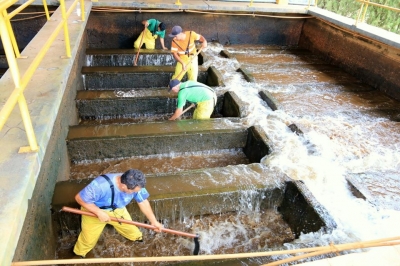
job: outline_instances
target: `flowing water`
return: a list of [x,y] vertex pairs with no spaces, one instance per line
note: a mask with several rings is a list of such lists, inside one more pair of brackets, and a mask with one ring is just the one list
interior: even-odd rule
[[[205,63],[214,66],[222,72],[226,86],[220,91],[233,90],[246,102],[249,115],[242,120],[245,125],[260,125],[267,133],[273,144],[273,153],[262,160],[263,164],[279,169],[290,177],[304,182],[319,202],[325,206],[339,226],[329,234],[319,232],[303,235],[295,242],[319,245],[322,244],[351,242],[397,236],[400,236],[400,215],[398,203],[400,198],[400,185],[399,181],[400,165],[400,103],[361,83],[336,67],[326,65],[312,56],[305,56],[306,52],[300,50],[272,49],[261,46],[237,46],[225,47],[215,44],[207,51],[214,59]],[[355,176],[370,188],[376,201],[366,201],[353,196],[346,180],[350,176]],[[267,90],[278,100],[282,108],[273,112],[258,96],[259,90]],[[239,64],[254,75],[256,83],[247,83],[235,69]],[[220,49],[228,50],[236,59],[219,58]],[[286,127],[291,124],[297,125],[304,134],[296,135]]]
[[[273,152],[260,162],[266,165],[283,172],[293,179],[303,181],[317,199],[328,211],[338,225],[333,231],[304,234],[289,244],[284,244],[288,249],[309,246],[316,246],[400,236],[400,209],[398,205],[400,192],[400,116],[400,103],[365,85],[334,66],[327,65],[306,51],[258,46],[227,46],[211,43],[205,52],[209,59],[202,65],[216,67],[221,73],[226,86],[216,88],[218,94],[233,90],[247,105],[247,116],[240,120],[246,126],[259,125],[265,130],[272,143]],[[271,226],[284,223],[274,211],[256,215],[245,212],[206,217],[189,217],[181,219],[174,227],[183,231],[198,229],[202,230],[201,254],[243,252],[273,248],[267,243],[267,239],[275,239],[277,244],[290,241],[291,232],[284,226],[267,236],[257,233],[271,231]],[[188,255],[193,247],[191,240],[171,236],[164,240],[150,233],[152,248],[145,244],[130,243],[108,228],[103,234],[100,242],[94,250],[96,257]],[[226,153],[210,154],[197,158],[195,153],[188,155],[187,159],[197,162],[206,156],[215,161],[216,166],[225,164],[223,157],[241,163],[246,160],[239,151],[226,151]],[[355,198],[345,178],[352,178],[365,186],[371,193],[367,200]],[[268,90],[280,104],[280,109],[273,112],[257,93],[262,90]],[[131,165],[132,158],[103,163],[101,171],[117,170],[125,165]],[[237,69],[240,65],[250,71],[256,79],[255,83],[248,83]],[[161,155],[148,165],[155,165],[155,170],[148,167],[148,171],[154,173],[167,171],[159,160],[164,160]],[[76,179],[90,176],[91,170],[81,175],[84,164],[71,170]],[[225,265],[259,265],[266,260],[251,259]],[[237,58],[223,58],[219,54],[224,48]],[[303,134],[295,134],[287,127],[292,124],[296,124]],[[273,260],[282,259],[288,256],[272,257]],[[261,231],[251,228],[255,223]],[[155,250],[162,251],[155,255]]]

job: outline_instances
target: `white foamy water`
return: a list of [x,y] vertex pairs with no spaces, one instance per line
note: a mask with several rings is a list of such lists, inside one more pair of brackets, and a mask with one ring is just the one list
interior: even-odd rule
[[[400,211],[373,204],[353,196],[345,179],[348,174],[363,173],[368,178],[369,173],[381,173],[390,172],[398,175],[400,171],[400,125],[385,118],[372,116],[366,111],[374,108],[373,103],[361,100],[355,104],[346,102],[347,97],[345,92],[330,93],[321,91],[318,84],[302,90],[293,86],[280,87],[261,82],[249,83],[236,70],[240,64],[236,59],[221,58],[218,53],[223,49],[236,53],[246,53],[257,58],[260,53],[253,49],[242,50],[211,43],[206,52],[210,59],[203,65],[216,67],[222,74],[226,87],[217,88],[217,92],[233,91],[246,103],[248,115],[241,120],[245,126],[258,125],[263,128],[272,142],[273,153],[262,159],[262,163],[270,167],[279,169],[293,179],[303,181],[317,199],[328,211],[337,224],[337,229],[327,235],[321,232],[304,234],[295,242],[311,245],[327,245],[331,242],[340,243],[400,236]],[[262,100],[258,94],[261,89],[278,94],[284,99],[288,99],[282,110],[272,111]],[[296,135],[287,126],[294,123],[305,133],[300,136]],[[389,101],[380,105],[398,106],[399,103]],[[261,64],[268,56],[260,55],[260,68],[266,68]],[[380,195],[387,201],[397,200]],[[323,106],[318,106],[322,102],[313,99],[323,99]],[[392,202],[391,206],[396,206],[396,202]],[[293,96],[293,101],[288,100]]]

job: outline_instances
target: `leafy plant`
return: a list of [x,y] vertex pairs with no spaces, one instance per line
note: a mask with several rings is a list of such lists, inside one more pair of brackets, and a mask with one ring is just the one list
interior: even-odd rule
[[[397,34],[400,34],[400,13],[395,11],[379,7],[369,5],[366,13],[364,22],[370,25],[378,27]],[[318,7],[322,8],[349,18],[356,19],[361,8],[362,3],[355,0],[319,0],[318,3]],[[400,8],[400,0],[371,0],[371,2],[396,8]]]

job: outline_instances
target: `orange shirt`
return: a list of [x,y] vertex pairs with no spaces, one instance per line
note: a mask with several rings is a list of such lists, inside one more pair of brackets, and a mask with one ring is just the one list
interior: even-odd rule
[[189,54],[195,54],[196,52],[195,45],[195,41],[200,39],[201,35],[193,31],[185,31],[186,38],[183,40],[179,41],[174,38],[171,45],[171,52],[174,53],[178,53],[180,56],[185,54],[186,49],[190,50],[189,51]]

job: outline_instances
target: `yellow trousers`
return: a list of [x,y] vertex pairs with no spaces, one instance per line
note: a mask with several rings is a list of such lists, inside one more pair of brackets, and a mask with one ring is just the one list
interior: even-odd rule
[[[141,40],[142,42],[142,45],[145,44],[146,49],[155,49],[155,39],[157,39],[158,35],[154,35],[154,37],[151,32],[146,28],[144,31],[144,33],[143,32],[139,35],[138,39],[134,42],[134,48],[136,49],[141,48],[140,46]],[[142,36],[143,36],[143,40],[142,40]],[[142,35],[144,34],[144,36]]]
[[[107,223],[101,221],[96,217],[82,215],[82,220],[81,224],[82,230],[74,247],[74,254],[85,257],[88,252],[95,246],[106,224],[112,225],[117,231],[119,233],[126,238],[133,241],[140,240],[142,239],[142,234],[140,230],[134,225],[127,224],[115,222],[112,221]],[[118,209],[112,211],[105,211],[109,216],[118,218],[122,218],[128,220],[132,220],[131,217],[126,208]],[[87,211],[85,208],[81,208],[82,210]]]
[[193,119],[203,120],[204,119],[209,119],[213,112],[215,104],[216,104],[216,95],[215,98],[207,101],[197,103],[197,106],[193,114]]
[[182,71],[183,68],[181,63],[177,62],[174,75],[173,74],[172,79],[176,79],[181,80],[184,76],[186,72],[187,74],[187,80],[197,81],[198,71],[198,58],[197,56],[193,56],[189,57],[185,55],[181,55],[180,57],[184,62],[185,66],[189,62],[191,58],[193,57],[193,59],[190,64],[191,65],[187,66],[187,70],[183,72]]

